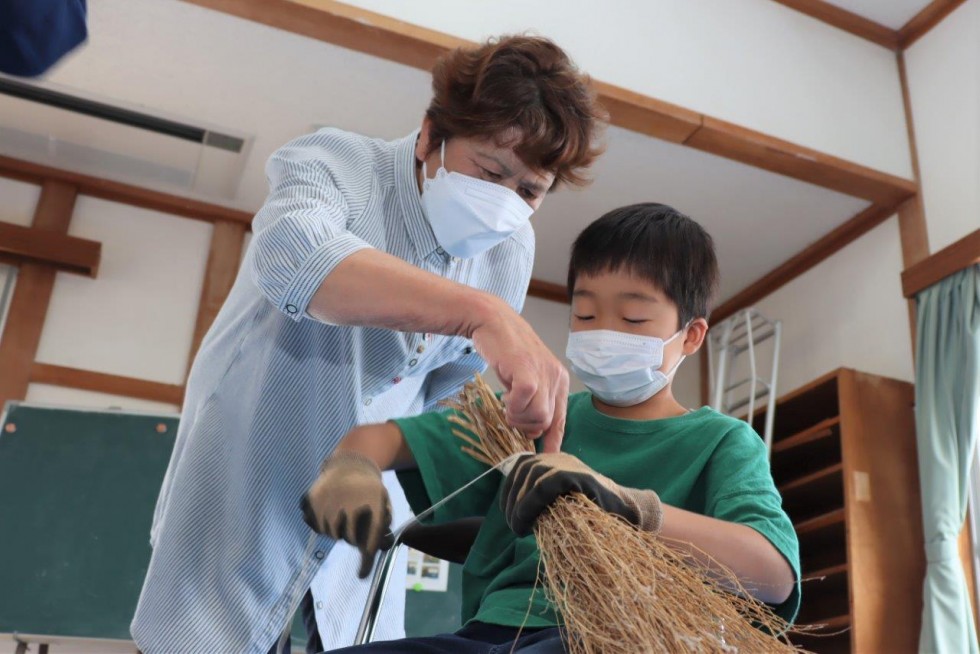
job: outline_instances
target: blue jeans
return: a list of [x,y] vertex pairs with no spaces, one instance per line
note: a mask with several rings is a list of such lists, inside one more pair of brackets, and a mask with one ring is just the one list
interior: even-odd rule
[[506,654],[512,651],[521,654],[567,654],[559,628],[533,629],[524,629],[479,623],[473,623],[452,634],[443,634],[434,636],[390,641],[382,641],[365,645],[334,650],[333,654]]

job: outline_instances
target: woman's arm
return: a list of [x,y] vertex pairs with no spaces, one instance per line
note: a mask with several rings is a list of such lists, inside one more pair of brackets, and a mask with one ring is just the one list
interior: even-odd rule
[[324,279],[310,301],[307,312],[315,318],[329,323],[387,328],[402,331],[459,335],[472,339],[477,351],[497,374],[507,390],[504,399],[509,423],[534,438],[543,434],[545,451],[557,451],[563,435],[569,379],[566,370],[523,318],[500,298],[424,271],[395,257],[376,250],[365,249],[348,256]]
[[[745,589],[755,598],[770,604],[781,604],[791,595],[795,581],[793,571],[785,559],[767,539],[751,527],[698,514],[663,504],[663,524],[660,536],[677,549],[690,553],[700,561],[717,570],[719,564],[734,573]],[[719,579],[723,582],[724,576],[720,574]]]
[[415,467],[415,460],[399,427],[393,422],[365,425],[356,427],[348,433],[336,448],[335,454],[343,453],[359,455],[371,461],[381,470],[401,470]]

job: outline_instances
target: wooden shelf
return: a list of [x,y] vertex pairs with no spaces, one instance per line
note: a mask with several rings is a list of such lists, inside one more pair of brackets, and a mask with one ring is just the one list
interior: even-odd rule
[[842,473],[843,467],[843,463],[839,463],[832,466],[804,476],[787,483],[777,488],[781,493],[788,493],[825,479],[838,473]]
[[823,568],[803,575],[803,580],[804,582],[811,579],[817,579],[826,578],[849,573],[849,568],[848,564],[844,563]]
[[[848,614],[850,608],[848,566],[844,563],[823,568],[817,575],[804,575],[802,591],[802,602],[797,619],[797,623],[810,625],[821,624],[833,617]],[[831,574],[824,574],[823,570],[829,571]]]
[[[913,410],[914,388],[909,383],[841,368],[777,400],[770,464],[773,479],[798,536],[803,589],[797,624],[814,630],[789,635],[793,643],[818,654],[852,654],[856,652],[911,652],[920,630],[924,558],[921,546],[922,531],[917,519],[920,513]],[[850,470],[860,471],[875,481],[878,490],[873,504],[843,492]],[[889,601],[882,602],[878,589],[889,587]],[[760,412],[752,421],[760,430],[764,415]],[[908,520],[896,523],[893,515],[909,516]]]
[[773,443],[772,450],[773,454],[780,453],[788,449],[833,435],[833,428],[839,425],[840,421],[840,416],[834,416],[798,433],[779,441]]
[[820,632],[843,629],[849,627],[851,623],[851,619],[849,614],[844,614],[817,621],[821,626]]
[[841,508],[799,523],[794,526],[799,537],[839,523],[843,523],[845,519],[845,510]]
[[[843,464],[838,462],[828,466],[808,473],[777,486],[783,501],[783,508],[795,523],[801,523],[844,507]],[[816,465],[822,461],[814,461]]]

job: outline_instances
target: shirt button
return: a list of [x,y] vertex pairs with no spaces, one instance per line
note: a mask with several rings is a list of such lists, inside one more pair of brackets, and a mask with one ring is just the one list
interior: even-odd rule
[[323,603],[322,601],[318,601],[316,604],[316,608],[318,609],[322,609],[323,607]]
[[424,352],[425,350],[426,349],[424,344],[421,344],[417,347],[416,352],[420,354]]
[[463,351],[464,354],[468,355],[472,353],[473,352],[473,348],[471,347],[466,347]]
[[441,255],[443,255],[445,254],[445,250],[441,247],[437,247],[436,252]]
[[395,384],[397,384],[401,382],[402,380],[403,379],[399,376],[397,377],[396,377],[391,381]]
[[364,405],[366,406],[370,406],[372,402],[372,398],[368,398],[364,400]]
[[322,560],[324,557],[324,552],[319,550],[314,553],[314,557],[318,560]]
[[297,307],[291,304],[287,304],[285,308],[288,314],[294,314],[298,311]]
[[409,363],[410,366],[414,366],[417,365],[418,361],[417,359],[411,359]]

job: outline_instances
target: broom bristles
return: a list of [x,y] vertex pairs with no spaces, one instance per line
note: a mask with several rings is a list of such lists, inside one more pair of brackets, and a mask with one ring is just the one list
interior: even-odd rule
[[[563,619],[570,654],[635,654],[639,652],[705,652],[727,654],[738,652],[799,652],[785,637],[789,625],[747,592],[734,574],[719,565],[709,566],[688,553],[667,544],[664,539],[641,530],[617,516],[604,512],[580,493],[561,497],[537,521],[534,528],[543,567],[546,596]],[[507,426],[501,403],[479,375],[461,391],[459,399],[446,403],[459,413],[449,418],[459,429],[452,429],[464,444],[462,451],[492,466],[514,454],[534,451],[529,441],[518,430]],[[737,592],[725,591],[719,581]]]

